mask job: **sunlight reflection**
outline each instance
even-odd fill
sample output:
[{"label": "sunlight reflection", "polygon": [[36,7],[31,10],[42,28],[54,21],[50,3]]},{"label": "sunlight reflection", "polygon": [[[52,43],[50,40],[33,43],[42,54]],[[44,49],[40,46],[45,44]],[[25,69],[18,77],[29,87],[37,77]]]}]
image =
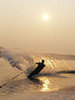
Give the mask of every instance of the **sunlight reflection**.
[{"label": "sunlight reflection", "polygon": [[[64,70],[71,70],[71,67],[68,63],[68,62],[63,59],[60,59],[59,56],[46,55],[48,56],[43,55],[39,56],[39,55],[36,56],[32,55],[32,57],[34,60],[34,62],[41,62],[43,58],[45,61],[46,68],[44,68],[43,72],[49,72],[47,73],[52,72],[54,72]],[[59,59],[58,60],[58,58],[59,58]],[[35,64],[35,66],[36,66],[36,65]]]},{"label": "sunlight reflection", "polygon": [[51,66],[52,70],[54,68],[50,60],[46,59],[46,64],[47,66]]},{"label": "sunlight reflection", "polygon": [[48,79],[44,77],[45,78],[40,79],[43,81],[43,85],[41,89],[42,92],[45,92],[50,91],[50,86],[52,85],[49,79]]}]

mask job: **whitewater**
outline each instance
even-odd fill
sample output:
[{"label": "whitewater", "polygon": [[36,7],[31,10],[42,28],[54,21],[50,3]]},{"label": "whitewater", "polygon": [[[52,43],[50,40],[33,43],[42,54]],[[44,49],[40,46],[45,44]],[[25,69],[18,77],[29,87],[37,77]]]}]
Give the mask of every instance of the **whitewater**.
[{"label": "whitewater", "polygon": [[[48,53],[40,53],[28,52],[23,49],[18,48],[14,49],[8,49],[0,47],[0,100],[39,100],[37,99],[42,100],[75,100],[75,55],[64,54]],[[42,59],[46,60],[45,61],[45,65],[46,65],[44,69],[37,75],[36,76],[37,81],[32,81],[27,78],[28,75],[37,67],[36,62],[41,62]]]}]

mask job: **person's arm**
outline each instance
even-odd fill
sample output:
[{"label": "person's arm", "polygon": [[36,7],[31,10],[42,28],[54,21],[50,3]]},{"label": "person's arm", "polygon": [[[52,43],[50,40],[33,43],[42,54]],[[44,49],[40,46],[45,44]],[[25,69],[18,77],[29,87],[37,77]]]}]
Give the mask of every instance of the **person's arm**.
[{"label": "person's arm", "polygon": [[41,64],[39,62],[35,64]]}]

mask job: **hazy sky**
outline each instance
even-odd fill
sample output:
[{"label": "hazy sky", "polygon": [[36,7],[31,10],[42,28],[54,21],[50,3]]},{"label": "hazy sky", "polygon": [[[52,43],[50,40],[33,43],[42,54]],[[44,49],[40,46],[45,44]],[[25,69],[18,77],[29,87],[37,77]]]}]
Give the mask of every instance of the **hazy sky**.
[{"label": "hazy sky", "polygon": [[[48,52],[65,53],[75,54],[75,0],[0,0],[0,46],[6,47],[10,47],[23,48],[29,51]],[[47,21],[43,20],[42,16],[45,14],[48,14],[49,18]]]}]

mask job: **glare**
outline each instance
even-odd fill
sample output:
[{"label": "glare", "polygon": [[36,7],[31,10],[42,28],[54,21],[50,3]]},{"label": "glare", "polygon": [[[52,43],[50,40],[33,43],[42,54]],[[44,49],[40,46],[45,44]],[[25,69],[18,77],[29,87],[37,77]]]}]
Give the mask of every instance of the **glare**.
[{"label": "glare", "polygon": [[43,15],[43,18],[45,21],[49,19],[49,15],[48,14],[44,14],[46,15]]},{"label": "glare", "polygon": [[49,79],[45,77],[42,77],[41,80],[43,81],[43,85],[41,89],[42,92],[45,92],[46,90],[46,92],[51,90],[50,86],[52,85]]}]

